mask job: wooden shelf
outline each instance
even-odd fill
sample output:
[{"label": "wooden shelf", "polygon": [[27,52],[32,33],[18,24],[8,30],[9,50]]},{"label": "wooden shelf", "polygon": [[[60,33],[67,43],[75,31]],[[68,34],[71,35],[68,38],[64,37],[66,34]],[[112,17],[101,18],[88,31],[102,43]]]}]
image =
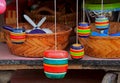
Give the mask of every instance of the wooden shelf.
[{"label": "wooden shelf", "polygon": [[[8,48],[6,44],[4,43],[0,43],[0,70],[8,70],[23,69],[38,69],[43,68],[42,66],[43,62],[43,58],[31,58],[21,57],[14,55],[13,55],[10,53]],[[120,59],[106,59],[96,58],[85,55],[83,59],[79,60],[72,60],[69,55],[69,69],[98,69],[113,70],[119,70],[120,63]]]}]

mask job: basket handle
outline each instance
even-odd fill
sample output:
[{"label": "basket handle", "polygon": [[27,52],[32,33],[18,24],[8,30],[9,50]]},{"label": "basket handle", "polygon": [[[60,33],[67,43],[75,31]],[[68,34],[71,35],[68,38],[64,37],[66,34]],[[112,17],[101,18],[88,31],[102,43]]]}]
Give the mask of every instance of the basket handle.
[{"label": "basket handle", "polygon": [[[42,7],[40,8],[35,12],[38,13],[43,12],[44,11],[50,13],[52,15],[56,14],[54,12],[54,10],[49,9],[51,8],[43,7]],[[56,13],[57,15],[61,13],[59,12]]]}]

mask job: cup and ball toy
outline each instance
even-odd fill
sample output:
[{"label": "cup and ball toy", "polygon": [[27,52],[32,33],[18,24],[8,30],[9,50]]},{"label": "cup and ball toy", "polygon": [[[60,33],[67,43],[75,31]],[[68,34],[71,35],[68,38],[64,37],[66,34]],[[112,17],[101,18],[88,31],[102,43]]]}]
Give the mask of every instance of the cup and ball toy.
[{"label": "cup and ball toy", "polygon": [[43,28],[41,29],[40,27],[44,22],[46,19],[46,17],[44,17],[37,23],[39,24],[35,24],[31,18],[29,16],[25,15],[24,16],[24,17],[28,23],[30,23],[33,27],[33,29],[28,31],[27,32],[31,34],[39,34],[37,33],[41,34],[50,33],[54,33],[48,28]]},{"label": "cup and ball toy", "polygon": [[15,28],[17,29],[13,29],[10,33],[10,38],[12,43],[17,44],[21,44],[25,42],[26,36],[25,30],[22,28]]},{"label": "cup and ball toy", "polygon": [[84,38],[89,36],[91,32],[89,24],[85,22],[81,22],[81,24],[80,22],[77,30],[77,34],[78,32],[79,37],[83,37]]},{"label": "cup and ball toy", "polygon": [[47,77],[53,79],[60,79],[64,78],[67,72],[68,64],[68,52],[63,50],[46,50],[44,53],[43,61],[44,63],[43,64],[44,68],[44,72],[46,76]]},{"label": "cup and ball toy", "polygon": [[80,44],[76,44],[78,43],[74,44],[70,47],[70,54],[72,59],[82,59],[84,55],[84,47]]},{"label": "cup and ball toy", "polygon": [[97,29],[105,29],[109,28],[109,19],[107,17],[103,16],[98,16],[95,20],[95,25]]}]

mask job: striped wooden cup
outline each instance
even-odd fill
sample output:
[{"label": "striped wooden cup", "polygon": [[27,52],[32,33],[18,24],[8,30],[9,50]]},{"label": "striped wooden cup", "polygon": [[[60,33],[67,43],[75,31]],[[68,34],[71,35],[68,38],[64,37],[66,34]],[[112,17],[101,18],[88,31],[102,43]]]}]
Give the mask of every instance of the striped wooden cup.
[{"label": "striped wooden cup", "polygon": [[44,68],[44,72],[46,76],[47,77],[53,79],[60,79],[65,77],[67,71],[68,65],[68,55],[67,51],[59,50],[48,50],[44,52],[43,63]]},{"label": "striped wooden cup", "polygon": [[90,28],[89,24],[85,22],[81,22],[81,24],[80,22],[77,30],[77,34],[78,32],[79,37],[81,37],[85,38],[89,36],[91,31]]},{"label": "striped wooden cup", "polygon": [[20,44],[24,43],[26,36],[25,30],[20,28],[21,29],[13,29],[13,30],[10,34],[10,38],[12,43],[16,44]]},{"label": "striped wooden cup", "polygon": [[73,59],[82,59],[84,55],[84,47],[80,44],[73,44],[70,48],[70,54]]}]

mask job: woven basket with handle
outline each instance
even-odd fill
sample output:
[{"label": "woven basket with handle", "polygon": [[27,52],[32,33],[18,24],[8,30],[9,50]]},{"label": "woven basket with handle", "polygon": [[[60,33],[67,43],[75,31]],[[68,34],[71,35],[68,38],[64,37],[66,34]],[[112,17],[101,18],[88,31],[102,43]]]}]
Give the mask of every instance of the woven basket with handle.
[{"label": "woven basket with handle", "polygon": [[[101,58],[120,58],[120,36],[107,36],[103,37],[97,36],[91,36],[88,38],[79,38],[80,43],[85,47],[85,54],[91,56]],[[109,34],[120,32],[120,23],[116,22],[111,22],[110,25]],[[92,31],[97,31],[94,24],[91,25]]]},{"label": "woven basket with handle", "polygon": [[[8,46],[11,53],[18,56],[31,57],[43,57],[43,52],[46,50],[55,49],[55,33],[49,34],[26,34],[26,41],[22,44],[13,44],[10,39],[10,32],[6,30],[2,30],[5,32],[6,41]],[[69,36],[72,29],[72,28],[69,27],[64,25],[57,24],[57,34],[56,32],[57,38],[57,47],[58,51],[60,49],[65,49],[65,48],[69,42],[68,39],[69,41]],[[54,33],[54,27],[55,27],[53,23],[44,23],[41,27],[41,28],[46,27],[44,28],[48,28],[51,29]],[[25,23],[21,23],[20,26],[24,27],[24,28],[28,29],[32,28],[27,24]],[[16,26],[12,25],[10,25],[14,27]]]},{"label": "woven basket with handle", "polygon": [[[36,10],[34,10],[30,12],[26,11],[26,14],[30,16],[33,20],[37,22],[42,18],[45,16],[46,16],[47,20],[45,21],[50,22],[54,22],[55,17],[54,12],[55,11],[51,9],[46,7],[42,7]],[[65,24],[71,27],[75,27],[76,23],[75,25],[76,19],[76,14],[74,13],[64,14],[61,12],[57,12],[56,14],[57,16],[56,21],[57,19],[57,23],[61,24]]]}]

